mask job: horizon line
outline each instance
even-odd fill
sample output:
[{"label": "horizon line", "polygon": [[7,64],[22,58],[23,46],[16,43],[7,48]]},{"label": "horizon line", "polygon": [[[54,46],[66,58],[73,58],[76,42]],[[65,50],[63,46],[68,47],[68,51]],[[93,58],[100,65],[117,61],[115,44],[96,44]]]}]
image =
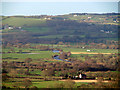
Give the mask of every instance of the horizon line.
[{"label": "horizon line", "polygon": [[75,12],[75,13],[62,14],[58,14],[54,15],[50,14],[39,14],[27,15],[21,15],[23,14],[19,15],[21,14],[11,15],[0,15],[1,16],[39,16],[43,15],[50,16],[55,16],[64,15],[77,14],[120,14],[120,12],[109,12],[103,13],[105,12],[101,13],[79,13]]}]

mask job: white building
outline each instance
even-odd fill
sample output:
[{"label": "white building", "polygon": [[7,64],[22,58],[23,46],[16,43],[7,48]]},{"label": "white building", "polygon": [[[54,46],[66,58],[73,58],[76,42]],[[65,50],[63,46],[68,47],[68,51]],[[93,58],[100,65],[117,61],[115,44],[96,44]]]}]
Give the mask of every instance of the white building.
[{"label": "white building", "polygon": [[88,19],[91,19],[91,17],[88,17]]},{"label": "white building", "polygon": [[89,52],[90,52],[90,50],[86,50]]},{"label": "white building", "polygon": [[81,75],[80,73],[79,78],[82,78],[82,74]]},{"label": "white building", "polygon": [[9,30],[12,30],[14,28],[12,27],[8,27]]},{"label": "white building", "polygon": [[74,15],[75,18],[77,15]]}]

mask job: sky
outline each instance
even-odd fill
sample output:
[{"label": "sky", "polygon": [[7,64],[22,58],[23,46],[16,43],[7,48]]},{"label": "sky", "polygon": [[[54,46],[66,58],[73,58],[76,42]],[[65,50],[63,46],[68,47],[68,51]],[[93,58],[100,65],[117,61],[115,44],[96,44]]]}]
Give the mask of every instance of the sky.
[{"label": "sky", "polygon": [[3,2],[84,2],[82,1],[87,2],[116,2],[120,1],[120,0],[0,0]]},{"label": "sky", "polygon": [[[18,2],[14,0],[3,0],[2,3],[2,15],[8,16],[17,15],[60,15],[72,13],[107,13],[118,12],[118,3],[117,1],[119,0],[110,0],[111,1],[109,2],[95,2],[98,0],[94,0],[91,2],[89,1],[88,3],[87,0],[85,0],[86,2],[76,1],[74,0],[74,3],[73,0],[68,1],[70,2],[54,2],[54,0],[51,1],[53,2],[47,2],[48,0],[43,2],[40,0],[39,1],[39,2],[35,0],[30,0],[28,3],[28,0],[26,2],[22,2],[23,1],[21,0],[21,2]],[[110,1],[108,0],[106,0],[108,1]],[[112,2],[113,1],[115,2]]]}]

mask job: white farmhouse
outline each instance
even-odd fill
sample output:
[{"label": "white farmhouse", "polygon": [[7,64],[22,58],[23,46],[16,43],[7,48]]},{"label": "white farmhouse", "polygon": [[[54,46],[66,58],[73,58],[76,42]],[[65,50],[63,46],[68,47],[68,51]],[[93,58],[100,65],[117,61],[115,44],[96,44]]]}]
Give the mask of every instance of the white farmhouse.
[{"label": "white farmhouse", "polygon": [[12,27],[8,27],[9,30],[12,30],[14,28]]},{"label": "white farmhouse", "polygon": [[82,78],[82,74],[81,75],[80,73],[79,78]]},{"label": "white farmhouse", "polygon": [[77,15],[74,15],[75,18]]},{"label": "white farmhouse", "polygon": [[18,27],[20,29],[23,27]]},{"label": "white farmhouse", "polygon": [[90,52],[90,50],[86,50],[89,52]]},{"label": "white farmhouse", "polygon": [[91,17],[88,17],[88,19],[91,19]]}]

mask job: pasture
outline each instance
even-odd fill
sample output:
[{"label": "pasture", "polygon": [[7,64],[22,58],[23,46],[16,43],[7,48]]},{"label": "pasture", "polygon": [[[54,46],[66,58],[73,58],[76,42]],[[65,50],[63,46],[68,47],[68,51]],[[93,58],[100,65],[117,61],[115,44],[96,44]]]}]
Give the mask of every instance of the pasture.
[{"label": "pasture", "polygon": [[[39,49],[25,48],[19,48],[13,47],[9,48],[3,48],[3,50],[2,51],[6,53],[2,54],[3,61],[20,61],[18,60],[23,61],[27,58],[31,58],[34,59],[33,62],[38,62],[42,60],[43,61],[54,62],[59,61],[61,60],[56,60],[52,59],[52,56],[55,55],[59,55],[58,53],[54,53],[51,51],[40,51]],[[81,55],[85,55],[86,57],[86,55],[93,56],[97,54],[104,54],[108,55],[111,54],[118,53],[118,50],[112,49],[89,49],[90,50],[89,52],[87,51],[88,49],[74,48],[66,47],[62,46],[64,45],[58,45],[60,46],[56,45],[53,45],[54,49],[55,48],[58,46],[58,48],[62,49],[65,53],[66,52],[70,51],[72,55],[69,57],[73,57],[78,59],[82,59],[84,60],[83,56],[82,58]],[[49,44],[38,44],[41,45],[51,46],[50,47],[52,46]],[[21,50],[23,53],[18,52]],[[14,52],[10,50],[13,49],[14,51]],[[7,53],[10,52],[12,53]],[[33,45],[34,47],[34,44]]]},{"label": "pasture", "polygon": [[[112,49],[87,49],[75,48],[63,48],[63,51],[68,52],[68,51],[73,52],[80,52],[93,53],[118,53],[118,50]],[[86,50],[91,50],[89,52]]]},{"label": "pasture", "polygon": [[38,26],[42,24],[42,25],[45,24],[46,20],[42,19],[29,18],[19,17],[12,17],[8,18],[2,21],[4,22],[1,23],[6,24],[10,23],[9,24],[9,25],[18,27],[22,26],[21,27],[25,25],[30,26]]}]

